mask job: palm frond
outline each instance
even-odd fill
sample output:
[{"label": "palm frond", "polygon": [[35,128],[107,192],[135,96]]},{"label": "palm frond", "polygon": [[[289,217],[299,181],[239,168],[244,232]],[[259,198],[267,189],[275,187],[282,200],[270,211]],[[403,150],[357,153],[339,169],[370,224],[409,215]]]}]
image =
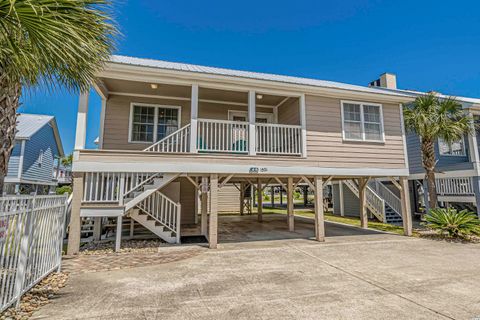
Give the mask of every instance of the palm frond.
[{"label": "palm frond", "polygon": [[39,82],[54,86],[57,82],[69,89],[76,90],[83,90],[87,89],[98,71],[109,58],[115,45],[115,37],[119,34],[112,17],[109,0],[0,0],[0,72],[10,81],[19,81],[26,85],[33,85]]}]

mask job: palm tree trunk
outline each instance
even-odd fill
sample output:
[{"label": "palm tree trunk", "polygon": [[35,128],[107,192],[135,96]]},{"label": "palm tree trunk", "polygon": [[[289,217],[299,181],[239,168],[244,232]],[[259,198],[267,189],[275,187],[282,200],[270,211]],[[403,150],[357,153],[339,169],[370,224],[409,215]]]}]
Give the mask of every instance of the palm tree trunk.
[{"label": "palm tree trunk", "polygon": [[4,181],[7,174],[8,164],[10,156],[15,144],[15,139],[17,119],[17,112],[19,105],[19,100],[21,92],[21,83],[11,83],[0,75],[0,196],[3,195],[4,187]]},{"label": "palm tree trunk", "polygon": [[437,194],[435,180],[435,173],[434,171],[436,163],[435,150],[434,145],[434,141],[422,139],[421,145],[422,153],[422,158],[423,166],[426,172],[426,178],[428,182],[429,205],[432,210],[437,207],[438,200],[437,199]]}]

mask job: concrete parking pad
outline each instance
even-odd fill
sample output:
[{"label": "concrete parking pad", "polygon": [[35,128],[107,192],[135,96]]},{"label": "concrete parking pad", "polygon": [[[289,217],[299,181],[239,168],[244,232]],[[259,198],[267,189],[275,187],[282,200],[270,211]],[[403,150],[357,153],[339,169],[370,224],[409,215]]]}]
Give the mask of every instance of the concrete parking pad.
[{"label": "concrete parking pad", "polygon": [[[199,249],[199,253],[185,259],[164,264],[110,271],[73,274],[58,298],[34,315],[38,319],[300,319],[473,319],[480,316],[480,279],[477,275],[480,262],[480,245],[458,244],[411,238],[373,232],[369,234],[353,234],[349,227],[327,224],[327,228],[334,228],[340,233],[343,227],[345,236],[329,236],[324,244],[300,237],[294,239],[244,242],[225,242],[216,250]],[[183,250],[187,247],[169,247],[170,251]]]}]

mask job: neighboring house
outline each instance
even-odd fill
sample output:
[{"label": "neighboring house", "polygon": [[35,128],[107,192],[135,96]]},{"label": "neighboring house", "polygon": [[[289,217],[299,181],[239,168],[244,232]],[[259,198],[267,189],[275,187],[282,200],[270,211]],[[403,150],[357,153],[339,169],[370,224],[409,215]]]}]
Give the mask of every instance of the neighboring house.
[{"label": "neighboring house", "polygon": [[71,166],[64,166],[64,165],[60,163],[60,159],[58,159],[58,163],[57,164],[54,168],[53,177],[54,180],[56,180],[58,185],[61,186],[66,185],[70,185],[72,182],[72,173]]},{"label": "neighboring house", "polygon": [[[439,200],[442,206],[452,206],[462,209],[468,209],[480,214],[477,208],[480,204],[480,161],[478,147],[478,131],[476,134],[466,136],[454,143],[448,144],[441,140],[436,142],[435,149],[437,162],[436,169],[436,186]],[[410,174],[409,179],[409,190],[411,202],[411,211],[419,214],[424,213],[428,210],[428,186],[425,176],[425,171],[422,165],[422,157],[420,139],[416,134],[407,132],[406,136]],[[402,219],[400,212],[401,201],[399,191],[392,181],[384,179],[382,181],[374,180],[369,183],[368,193],[373,202],[385,202],[384,222],[401,223]],[[359,211],[358,199],[353,186],[350,181],[336,181],[333,188],[334,202],[334,212],[343,215],[359,216]],[[376,87],[380,87],[391,92],[410,94],[413,98],[426,93],[408,90],[401,90],[396,87],[396,77],[391,74],[385,74],[369,85]],[[480,123],[480,99],[461,97],[454,97],[462,105],[464,110],[473,117],[476,123]],[[448,96],[437,93],[440,98],[448,98]]]},{"label": "neighboring house", "polygon": [[7,177],[5,178],[6,188],[6,193],[10,194],[19,193],[26,194],[30,193],[47,194],[56,184],[53,175],[55,159],[64,155],[62,144],[54,116],[31,114],[21,114],[18,116],[17,133],[15,137],[15,145],[9,161]]},{"label": "neighboring house", "polygon": [[[405,191],[409,174],[406,141],[402,117],[402,104],[413,100],[412,94],[335,82],[217,68],[114,55],[98,75],[94,88],[101,97],[102,103],[98,149],[85,150],[88,92],[80,95],[73,166],[74,178],[74,195],[70,228],[69,254],[78,250],[80,234],[80,218],[93,218],[99,223],[101,217],[117,218],[117,246],[120,242],[123,217],[129,217],[168,242],[179,242],[184,228],[197,223],[197,212],[201,212],[199,219],[201,233],[207,237],[211,248],[216,247],[218,239],[218,214],[223,192],[230,193],[231,202],[222,205],[235,205],[238,211],[244,211],[247,191],[251,185],[262,189],[272,186],[283,186],[289,199],[287,221],[289,230],[294,231],[293,206],[293,189],[300,184],[308,185],[314,194],[316,239],[322,241],[324,237],[323,210],[323,188],[326,184],[347,181],[356,195],[362,218],[362,225],[366,226],[367,209],[383,221],[386,205],[372,197],[367,188],[368,178],[394,179]],[[401,192],[404,201],[396,208],[403,217],[406,234],[411,234],[411,225],[407,192]],[[261,209],[257,218],[262,219]],[[257,201],[261,207],[261,196]]]}]

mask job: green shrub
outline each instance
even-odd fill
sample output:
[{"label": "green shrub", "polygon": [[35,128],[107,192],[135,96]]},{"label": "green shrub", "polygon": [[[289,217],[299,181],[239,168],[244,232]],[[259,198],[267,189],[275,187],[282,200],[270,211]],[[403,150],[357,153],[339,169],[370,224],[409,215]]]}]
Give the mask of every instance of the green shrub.
[{"label": "green shrub", "polygon": [[302,195],[300,192],[295,191],[293,194],[293,198],[296,200],[297,200],[301,199]]},{"label": "green shrub", "polygon": [[473,234],[480,234],[480,221],[475,213],[466,210],[458,211],[455,209],[450,208],[446,209],[440,208],[435,209],[431,209],[428,214],[425,215],[426,226],[431,229],[439,231],[442,234],[448,234],[449,237],[454,237],[467,236]]},{"label": "green shrub", "polygon": [[59,195],[66,193],[67,193],[71,194],[72,192],[72,187],[67,185],[66,186],[58,187],[56,189],[56,194]]}]

